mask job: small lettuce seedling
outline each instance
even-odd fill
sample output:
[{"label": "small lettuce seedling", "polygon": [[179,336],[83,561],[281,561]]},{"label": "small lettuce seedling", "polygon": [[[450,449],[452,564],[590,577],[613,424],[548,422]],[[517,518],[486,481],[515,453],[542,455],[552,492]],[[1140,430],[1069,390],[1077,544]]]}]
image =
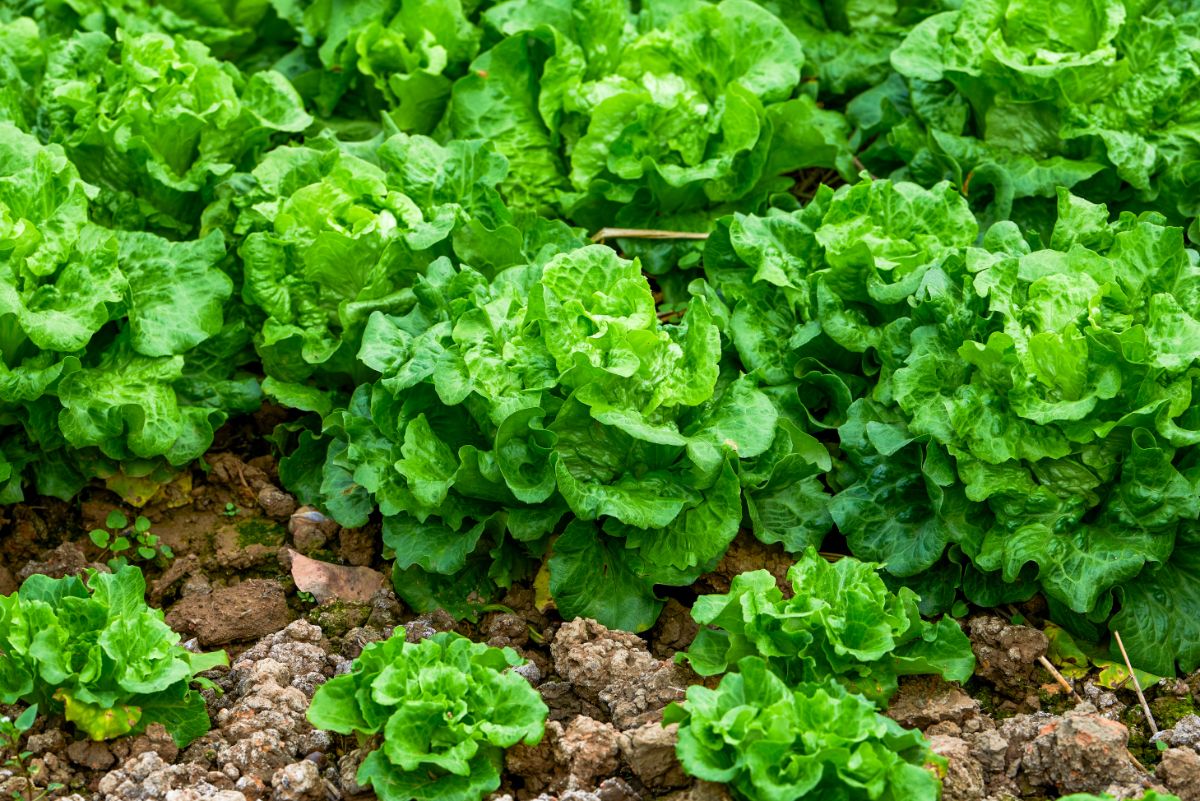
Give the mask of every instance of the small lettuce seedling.
[{"label": "small lettuce seedling", "polygon": [[696,601],[691,614],[703,627],[684,658],[702,676],[718,675],[734,668],[745,655],[761,656],[773,671],[790,684],[822,680],[831,675],[876,703],[885,703],[896,690],[899,675],[937,674],[949,680],[964,681],[973,674],[975,659],[968,639],[953,618],[945,617],[933,624],[920,618],[917,595],[906,587],[891,593],[875,570],[879,566],[847,557],[831,564],[810,547],[787,573],[795,594],[786,600],[770,574],[763,569],[735,576],[728,594],[703,596]]},{"label": "small lettuce seedling", "polygon": [[664,713],[664,724],[680,723],[676,752],[686,772],[700,779],[728,784],[736,797],[750,801],[794,801],[801,798],[871,801],[938,801],[941,786],[935,771],[944,769],[945,761],[931,751],[921,732],[906,729],[876,712],[873,702],[848,692],[838,682],[805,683],[789,688],[760,657],[747,656],[738,663],[738,672],[725,675],[716,691],[696,684],[688,688],[686,705],[671,704]]},{"label": "small lettuce seedling", "polygon": [[372,787],[382,801],[476,800],[499,788],[504,749],[521,742],[533,745],[541,740],[548,710],[540,696],[522,676],[510,670],[523,662],[513,649],[488,647],[453,633],[440,633],[417,644],[405,642],[403,631],[389,640],[367,645],[347,675],[336,677],[319,688],[308,711],[308,719],[315,727],[344,734],[356,734],[364,745],[382,734],[382,743],[365,758],[357,773],[358,784]]},{"label": "small lettuce seedling", "polygon": [[212,686],[196,674],[229,662],[224,652],[196,654],[179,645],[180,636],[163,622],[163,612],[146,605],[144,577],[138,568],[126,565],[113,574],[90,573],[86,582],[75,576],[58,579],[33,574],[12,596],[0,596],[0,703],[28,702],[52,713],[60,713],[95,741],[143,731],[150,723],[162,723],[181,748],[211,728],[204,699],[191,685]]}]

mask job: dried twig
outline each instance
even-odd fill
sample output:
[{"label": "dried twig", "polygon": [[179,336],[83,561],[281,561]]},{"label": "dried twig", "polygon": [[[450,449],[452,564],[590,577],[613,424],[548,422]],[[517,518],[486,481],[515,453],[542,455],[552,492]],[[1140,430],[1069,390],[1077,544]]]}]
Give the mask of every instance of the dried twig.
[{"label": "dried twig", "polygon": [[871,180],[875,180],[876,176],[872,175],[857,155],[852,157],[853,164],[858,168],[860,172],[867,172]]},{"label": "dried twig", "polygon": [[1042,667],[1048,671],[1060,686],[1068,692],[1077,702],[1082,703],[1083,700],[1057,668],[1048,660],[1046,656],[1042,655],[1037,658]]},{"label": "dried twig", "polygon": [[608,239],[619,238],[628,238],[670,240],[676,239],[689,240],[706,240],[710,235],[705,232],[686,232],[646,229],[637,229],[604,227],[591,236],[592,241],[598,243]]},{"label": "dried twig", "polygon": [[1126,665],[1133,683],[1136,693],[1141,705],[1151,731],[1152,735],[1157,735],[1159,731],[1143,692],[1139,681],[1135,673],[1127,653],[1119,632],[1114,629],[1113,634]]}]

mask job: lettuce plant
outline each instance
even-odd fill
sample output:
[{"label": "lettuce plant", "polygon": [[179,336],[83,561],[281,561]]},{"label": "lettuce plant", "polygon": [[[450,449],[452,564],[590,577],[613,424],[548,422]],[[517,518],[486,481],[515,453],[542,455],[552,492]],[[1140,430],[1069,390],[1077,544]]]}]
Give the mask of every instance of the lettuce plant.
[{"label": "lettuce plant", "polygon": [[[374,314],[366,325],[358,358],[381,375],[376,383],[359,385],[348,406],[326,414],[323,479],[318,493],[341,523],[360,526],[375,505],[383,514],[384,541],[397,559],[396,590],[417,608],[451,605],[459,611],[468,593],[483,595],[528,573],[550,548],[550,584],[563,615],[595,617],[611,625],[638,630],[651,626],[661,606],[653,584],[686,584],[716,564],[742,521],[738,461],[760,456],[774,443],[776,415],[769,399],[722,361],[719,333],[704,297],[692,298],[684,318],[664,324],[657,316],[652,292],[636,261],[627,261],[600,245],[556,254],[545,263],[509,267],[489,282],[476,270],[435,262],[413,287],[419,303],[405,315]],[[287,473],[299,462],[321,455],[297,452],[284,468]],[[451,593],[436,592],[432,580]]]},{"label": "lettuce plant", "polygon": [[383,115],[399,131],[428,134],[443,116],[453,82],[462,76],[479,49],[482,32],[468,17],[479,0],[385,0],[344,5],[334,0],[275,3],[277,10],[300,34],[300,45],[282,60],[300,91],[311,100],[322,115],[360,115],[367,118]]},{"label": "lettuce plant", "polygon": [[685,659],[702,676],[717,675],[736,668],[745,655],[757,656],[790,685],[833,678],[873,701],[884,703],[896,690],[899,675],[936,674],[950,680],[966,681],[976,666],[970,643],[955,620],[945,616],[934,624],[920,617],[916,593],[905,587],[894,594],[886,588],[874,565],[848,557],[831,564],[810,547],[787,572],[794,595],[786,600],[768,571],[758,570],[735,576],[728,593],[702,596],[693,605],[692,616],[702,626]]},{"label": "lettuce plant", "polygon": [[61,146],[44,146],[9,123],[0,123],[0,354],[0,423],[7,432],[0,447],[0,477],[7,502],[21,499],[23,480],[31,474],[40,493],[69,499],[93,476],[144,476],[164,465],[182,466],[200,457],[212,442],[214,430],[233,413],[255,409],[262,399],[256,382],[235,369],[244,362],[249,336],[236,308],[227,318],[222,308],[232,291],[232,280],[218,267],[226,252],[219,232],[198,240],[171,241],[146,232],[112,231],[88,221],[94,189],[83,181]]},{"label": "lettuce plant", "polygon": [[357,783],[371,787],[382,801],[432,801],[445,798],[478,799],[499,788],[504,749],[521,742],[532,746],[541,740],[548,708],[523,676],[511,670],[523,661],[511,648],[493,648],[447,631],[414,644],[406,642],[402,632],[386,641],[369,644],[353,664],[350,673],[333,678],[317,690],[307,714],[314,727],[354,736],[377,745],[359,766]]},{"label": "lettuce plant", "polygon": [[355,359],[367,321],[375,311],[404,315],[417,303],[413,285],[438,258],[467,259],[479,269],[490,270],[521,261],[524,251],[573,246],[575,238],[563,224],[509,212],[494,187],[506,174],[506,161],[483,142],[454,141],[443,147],[426,137],[399,135],[356,144],[342,143],[331,136],[311,137],[302,145],[278,147],[265,155],[248,175],[237,175],[221,187],[221,198],[205,212],[205,230],[218,229],[241,241],[242,299],[265,315],[255,344],[269,376],[277,382],[300,382],[320,372],[320,385],[335,387],[371,376]]},{"label": "lettuce plant", "polygon": [[892,73],[891,55],[917,23],[934,14],[949,10],[958,4],[944,0],[908,0],[860,3],[837,0],[833,2],[773,0],[762,0],[761,5],[777,15],[801,42],[807,61],[815,70],[822,94],[843,97],[874,87],[886,81]]},{"label": "lettuce plant", "polygon": [[213,58],[201,42],[157,32],[122,36],[118,42],[100,31],[80,31],[69,37],[53,37],[41,42],[43,67],[27,90],[38,112],[29,122],[41,140],[63,146],[86,180],[99,188],[92,210],[93,218],[117,228],[158,230],[184,236],[194,231],[205,197],[217,179],[228,174],[265,149],[274,137],[302,132],[312,121],[292,85],[278,72],[263,69],[246,76],[230,63]]},{"label": "lettuce plant", "polygon": [[265,54],[272,52],[272,43],[287,30],[271,13],[273,4],[262,0],[222,0],[201,4],[184,0],[24,0],[14,0],[10,5],[16,13],[37,18],[39,26],[49,35],[68,36],[80,30],[105,32],[111,35],[119,28],[126,35],[157,33],[183,36],[204,44],[220,59],[237,59],[243,56],[263,64]]},{"label": "lettuce plant", "polygon": [[[849,131],[841,114],[821,109],[800,81],[805,55],[799,41],[778,18],[749,0],[680,3],[646,2],[638,16],[631,15],[628,0],[579,0],[550,4],[530,0],[509,0],[483,12],[483,25],[505,37],[471,63],[471,71],[455,83],[442,129],[454,137],[490,139],[513,165],[504,193],[516,205],[562,210],[568,218],[591,229],[607,225],[704,230],[713,209],[732,204],[747,210],[763,205],[771,193],[784,191],[794,182],[786,175],[808,166],[836,167],[850,173]],[[749,40],[760,44],[753,49],[742,47]]]},{"label": "lettuce plant", "polygon": [[686,772],[702,780],[726,783],[736,797],[750,801],[787,801],[800,798],[834,798],[859,801],[938,801],[941,787],[934,770],[945,761],[931,752],[922,734],[877,713],[871,701],[847,691],[835,682],[789,684],[775,674],[761,658],[746,655],[737,665],[737,672],[726,675],[715,690],[697,684],[688,688],[686,704],[671,704],[664,713],[664,723],[680,723],[676,753]]},{"label": "lettuce plant", "polygon": [[821,192],[801,212],[726,219],[708,245],[705,267],[712,284],[730,304],[734,346],[752,375],[770,383],[782,411],[820,431],[837,431],[838,453],[826,480],[834,494],[828,512],[856,555],[884,563],[892,575],[926,587],[961,583],[970,600],[985,605],[1030,595],[1040,585],[1059,618],[1089,637],[1124,602],[1113,624],[1133,646],[1141,666],[1168,674],[1177,658],[1186,669],[1200,659],[1188,633],[1193,617],[1175,615],[1155,597],[1194,598],[1196,534],[1194,371],[1198,359],[1194,291],[1199,260],[1161,215],[1124,213],[1111,221],[1107,209],[1059,190],[1057,219],[1042,233],[1006,221],[990,226],[980,239],[966,200],[945,183],[930,189],[878,180]]},{"label": "lettuce plant", "polygon": [[180,637],[163,622],[163,613],[145,604],[145,581],[139,568],[127,566],[112,574],[92,572],[85,582],[74,576],[56,580],[36,574],[25,580],[17,592],[0,600],[0,701],[37,704],[43,712],[60,713],[95,741],[143,731],[151,723],[161,723],[181,748],[210,730],[204,698],[191,685],[206,684],[197,674],[228,662],[224,652],[197,654],[179,646]]},{"label": "lettuce plant", "polygon": [[892,56],[892,64],[907,81],[904,104],[912,114],[886,137],[895,154],[912,165],[906,173],[928,184],[945,177],[996,201],[997,215],[1005,216],[1015,197],[1053,198],[1058,186],[1072,187],[1089,199],[1138,208],[1148,203],[1174,220],[1200,212],[1192,188],[1200,150],[1190,126],[1197,107],[1200,76],[1196,54],[1200,25],[1200,12],[1188,3],[1132,3],[1080,0],[1054,5],[1003,0],[967,0],[959,8],[936,14],[917,24]]}]

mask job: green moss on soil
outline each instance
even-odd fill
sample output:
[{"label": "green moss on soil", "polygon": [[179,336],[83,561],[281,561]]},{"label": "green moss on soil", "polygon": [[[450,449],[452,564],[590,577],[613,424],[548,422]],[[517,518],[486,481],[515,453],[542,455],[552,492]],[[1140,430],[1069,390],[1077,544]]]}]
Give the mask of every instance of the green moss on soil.
[{"label": "green moss on soil", "polygon": [[319,606],[311,610],[307,616],[310,622],[320,627],[327,636],[340,637],[351,629],[365,624],[370,614],[370,607],[365,604],[336,601],[327,605]]},{"label": "green moss on soil", "polygon": [[286,531],[283,526],[276,522],[259,517],[253,517],[237,523],[238,541],[240,546],[258,545],[277,546],[283,544],[286,538]]},{"label": "green moss on soil", "polygon": [[1161,729],[1173,727],[1179,720],[1188,715],[1195,713],[1195,705],[1193,697],[1189,695],[1182,698],[1170,695],[1162,695],[1149,702],[1157,726]]}]

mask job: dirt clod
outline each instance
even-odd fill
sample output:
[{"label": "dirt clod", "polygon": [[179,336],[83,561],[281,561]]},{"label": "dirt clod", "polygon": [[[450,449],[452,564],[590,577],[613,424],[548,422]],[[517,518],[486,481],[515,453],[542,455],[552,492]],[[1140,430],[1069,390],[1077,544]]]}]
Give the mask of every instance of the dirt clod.
[{"label": "dirt clod", "polygon": [[950,722],[960,727],[966,719],[981,714],[978,702],[961,689],[949,684],[937,676],[908,677],[901,682],[899,692],[890,702],[886,714],[905,727],[924,729],[939,723]]},{"label": "dirt clod", "polygon": [[1173,727],[1160,731],[1155,739],[1165,741],[1169,746],[1176,747],[1189,748],[1200,752],[1200,716],[1189,714],[1178,720]]},{"label": "dirt clod", "polygon": [[1091,706],[1086,704],[1040,727],[1032,740],[1024,749],[1020,765],[1028,782],[1054,789],[1063,794],[1088,792],[1100,793],[1115,785],[1139,785],[1143,776],[1132,760],[1127,748],[1129,733],[1126,727],[1118,722],[1099,717]]},{"label": "dirt clod", "polygon": [[269,517],[280,520],[287,520],[296,510],[296,501],[294,497],[273,485],[266,485],[259,490],[257,496],[257,503]]},{"label": "dirt clod", "polygon": [[1050,642],[1043,631],[1026,626],[1014,625],[999,617],[985,615],[972,618],[968,623],[968,631],[977,662],[976,675],[994,684],[1002,693],[1034,709],[1041,708],[1036,693],[1030,690],[1038,685],[1034,679],[1038,666],[1038,658],[1046,654]]},{"label": "dirt clod", "polygon": [[633,634],[609,630],[595,621],[581,618],[564,624],[555,635],[551,647],[555,670],[573,685],[576,694],[606,711],[617,728],[623,730],[657,720],[659,712],[671,701],[680,700],[688,683],[688,670],[668,660],[660,660],[651,655],[645,641]]},{"label": "dirt clod", "polygon": [[71,542],[64,542],[46,554],[41,561],[32,561],[26,564],[17,574],[18,581],[22,582],[32,574],[40,574],[55,578],[60,578],[70,575],[80,575],[87,567],[100,567],[90,563],[80,546]]},{"label": "dirt clod", "polygon": [[529,629],[525,620],[516,614],[502,613],[496,613],[486,616],[481,626],[481,632],[486,638],[488,645],[495,647],[510,647],[519,649],[529,642]]},{"label": "dirt clod", "polygon": [[66,750],[67,757],[75,764],[93,770],[101,770],[109,768],[116,762],[116,758],[111,751],[106,743],[87,740],[77,740],[69,745]]},{"label": "dirt clod", "polygon": [[947,759],[948,763],[946,776],[943,781],[943,792],[942,801],[980,801],[985,795],[986,786],[983,766],[974,758],[970,744],[958,737],[939,735],[930,738],[930,746],[933,751]]},{"label": "dirt clod", "polygon": [[325,795],[325,789],[319,768],[314,762],[305,759],[280,768],[271,779],[273,801],[322,801]]},{"label": "dirt clod", "polygon": [[1179,797],[1181,801],[1200,801],[1200,754],[1189,748],[1171,748],[1164,752],[1157,768],[1156,775],[1169,791]]},{"label": "dirt clod", "polygon": [[256,639],[283,629],[292,619],[283,590],[277,582],[263,579],[250,579],[234,586],[214,589],[211,593],[186,596],[171,607],[166,616],[167,625],[182,633],[196,636],[200,643],[206,647],[244,640]]},{"label": "dirt clod", "polygon": [[621,757],[636,777],[649,789],[659,792],[685,786],[690,781],[684,773],[675,753],[678,725],[674,724],[664,727],[659,723],[649,723],[638,728],[622,733],[620,739]]}]

